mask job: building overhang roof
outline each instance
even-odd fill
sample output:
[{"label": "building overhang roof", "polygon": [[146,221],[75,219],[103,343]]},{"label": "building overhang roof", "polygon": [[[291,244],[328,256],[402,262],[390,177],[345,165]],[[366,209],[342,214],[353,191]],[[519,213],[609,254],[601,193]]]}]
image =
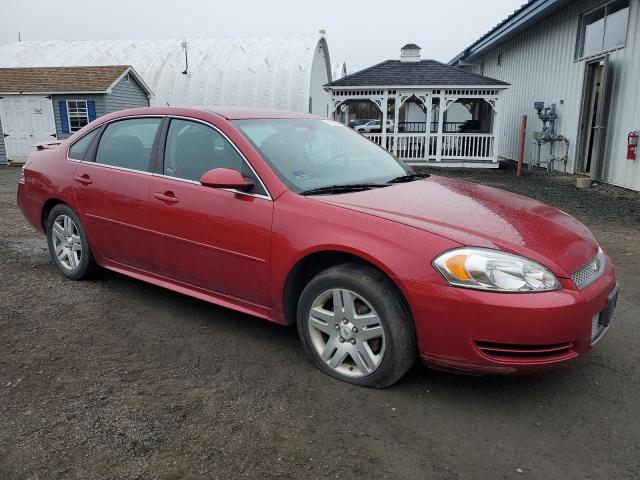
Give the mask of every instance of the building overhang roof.
[{"label": "building overhang roof", "polygon": [[501,43],[542,20],[574,0],[529,0],[528,2],[460,53],[448,63],[453,66],[461,61],[472,61]]}]

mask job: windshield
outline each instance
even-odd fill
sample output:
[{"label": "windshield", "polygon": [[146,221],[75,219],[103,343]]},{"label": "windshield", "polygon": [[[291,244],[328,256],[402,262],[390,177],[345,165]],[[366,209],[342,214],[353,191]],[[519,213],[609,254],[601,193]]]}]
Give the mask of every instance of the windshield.
[{"label": "windshield", "polygon": [[383,184],[393,179],[411,172],[411,170],[377,145],[340,123],[331,120],[315,119],[252,119],[233,122],[257,148],[283,181],[295,192],[302,192],[319,188],[340,185],[367,184]]}]

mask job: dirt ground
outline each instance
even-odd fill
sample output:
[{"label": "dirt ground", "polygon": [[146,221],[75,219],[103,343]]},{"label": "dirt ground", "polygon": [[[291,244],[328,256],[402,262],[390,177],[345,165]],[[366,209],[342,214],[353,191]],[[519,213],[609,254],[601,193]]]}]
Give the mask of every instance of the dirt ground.
[{"label": "dirt ground", "polygon": [[48,256],[45,240],[26,224],[14,203],[19,169],[0,167],[0,479],[67,479],[300,478],[488,479],[519,478],[554,479],[640,479],[640,274],[640,194],[602,184],[585,191],[576,190],[573,177],[533,175],[517,179],[510,170],[489,171],[447,170],[437,172],[511,190],[546,201],[577,217],[592,229],[614,261],[622,287],[617,311],[609,333],[590,354],[555,372],[527,377],[468,377],[434,371],[418,365],[396,386],[382,391],[354,387],[333,380],[316,371],[301,350],[295,329],[281,327],[105,271],[96,279],[75,284],[58,274]]}]

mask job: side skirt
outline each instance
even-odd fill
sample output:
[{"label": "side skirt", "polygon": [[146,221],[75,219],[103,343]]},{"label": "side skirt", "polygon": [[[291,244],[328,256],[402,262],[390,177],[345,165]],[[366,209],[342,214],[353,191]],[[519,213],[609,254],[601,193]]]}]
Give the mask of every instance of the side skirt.
[{"label": "side skirt", "polygon": [[273,313],[270,307],[246,301],[239,298],[200,288],[186,283],[180,282],[149,272],[132,268],[110,261],[106,261],[102,258],[99,263],[102,267],[133,278],[158,286],[183,294],[220,306],[258,317],[276,323],[282,323],[276,321],[273,317]]}]

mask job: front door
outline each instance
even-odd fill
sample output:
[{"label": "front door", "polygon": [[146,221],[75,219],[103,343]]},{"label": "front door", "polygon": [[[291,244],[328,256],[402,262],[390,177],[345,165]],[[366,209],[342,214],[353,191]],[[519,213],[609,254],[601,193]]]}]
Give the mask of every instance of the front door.
[{"label": "front door", "polygon": [[607,118],[607,111],[609,95],[608,83],[609,69],[608,55],[604,57],[590,62],[585,65],[585,80],[583,94],[582,116],[580,127],[580,138],[578,158],[580,159],[579,172],[589,175],[593,178],[599,180],[603,178],[606,159],[604,158],[606,138]]},{"label": "front door", "polygon": [[[160,234],[161,242],[154,245],[155,262],[159,273],[180,282],[262,305],[268,304],[268,281],[273,203],[255,175],[238,151],[220,132],[205,124],[188,120],[172,119],[166,134],[166,146],[160,162],[163,176],[152,176],[150,190],[152,230]],[[255,183],[254,191],[246,193],[203,187],[198,180],[208,170],[222,167],[235,169]]]},{"label": "front door", "polygon": [[81,218],[92,246],[98,253],[109,261],[124,266],[149,271],[155,270],[150,244],[158,238],[149,231],[149,198],[150,164],[155,155],[154,143],[162,118],[144,117],[116,121],[109,123],[102,133],[99,141],[77,166],[74,173],[74,190]]},{"label": "front door", "polygon": [[52,102],[50,98],[44,96],[26,95],[8,95],[0,99],[0,117],[6,150],[7,159],[14,162],[22,162],[33,151],[35,144],[55,140],[56,136],[55,121]]}]

